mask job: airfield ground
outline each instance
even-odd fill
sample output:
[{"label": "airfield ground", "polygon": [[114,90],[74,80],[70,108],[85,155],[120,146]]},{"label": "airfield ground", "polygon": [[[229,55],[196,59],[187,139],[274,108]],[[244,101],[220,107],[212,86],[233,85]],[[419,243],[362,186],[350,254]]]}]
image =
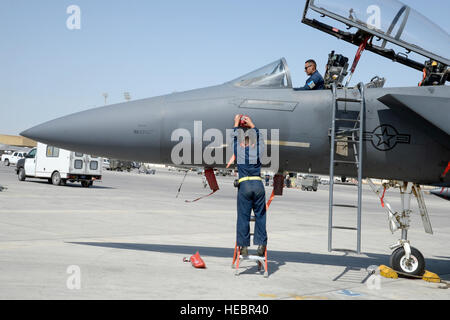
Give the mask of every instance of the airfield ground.
[{"label": "airfield ground", "polygon": [[[103,181],[88,190],[77,184],[57,187],[40,180],[18,181],[13,168],[0,165],[0,185],[9,188],[0,193],[0,299],[129,299],[196,300],[211,299],[215,300],[318,299],[450,299],[450,290],[445,284],[431,283],[419,280],[380,278],[379,285],[368,285],[366,268],[372,265],[389,265],[390,245],[397,241],[399,234],[392,235],[388,228],[387,217],[375,195],[365,185],[362,227],[362,255],[340,251],[329,253],[327,249],[328,187],[321,185],[318,192],[305,192],[298,189],[285,189],[283,197],[275,198],[268,214],[269,254],[269,275],[267,279],[257,272],[256,264],[249,261],[242,262],[239,276],[235,276],[231,264],[235,241],[236,195],[232,177],[217,177],[221,190],[207,199],[194,203],[184,202],[209,192],[202,185],[202,177],[192,172],[187,177],[179,197],[175,197],[184,174],[160,169],[153,175],[105,172]],[[409,235],[412,245],[420,250],[426,258],[427,270],[437,273],[444,280],[450,281],[450,211],[449,202],[427,194],[425,198],[434,228],[434,236],[425,234],[415,201],[411,203],[414,212]],[[356,249],[356,235],[355,231],[335,230],[334,248]],[[335,198],[339,202],[356,202],[356,188],[337,184]],[[357,213],[351,209],[342,209],[335,214],[336,225],[355,226]],[[207,269],[195,269],[182,259],[198,252],[205,261]],[[397,209],[400,204],[398,193],[391,191],[385,195]],[[268,196],[272,189],[266,188]]]}]

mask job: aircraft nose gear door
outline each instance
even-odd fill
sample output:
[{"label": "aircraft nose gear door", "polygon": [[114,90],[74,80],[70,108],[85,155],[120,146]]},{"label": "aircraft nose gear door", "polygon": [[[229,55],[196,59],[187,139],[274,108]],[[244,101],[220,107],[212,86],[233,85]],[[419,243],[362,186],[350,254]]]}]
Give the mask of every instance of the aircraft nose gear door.
[{"label": "aircraft nose gear door", "polygon": [[[389,225],[392,233],[400,229],[401,231],[401,239],[395,244],[390,247],[394,251],[390,259],[391,267],[395,270],[403,274],[414,276],[422,276],[425,271],[425,259],[419,250],[410,246],[410,242],[407,238],[410,225],[410,216],[412,212],[410,208],[411,198],[412,194],[417,198],[420,213],[426,234],[433,234],[432,228],[427,209],[424,201],[422,188],[419,185],[408,182],[400,182],[392,181],[382,184],[378,189],[371,179],[367,179],[371,188],[380,199],[382,205],[388,214]],[[395,187],[400,189],[402,208],[400,213],[393,211],[389,203],[384,200],[385,191],[391,187]]]}]

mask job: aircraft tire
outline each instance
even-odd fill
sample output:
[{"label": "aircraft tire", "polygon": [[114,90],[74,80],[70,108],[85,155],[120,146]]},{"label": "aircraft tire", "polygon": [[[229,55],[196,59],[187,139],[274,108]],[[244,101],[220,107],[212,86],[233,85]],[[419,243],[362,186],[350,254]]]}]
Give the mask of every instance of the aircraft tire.
[{"label": "aircraft tire", "polygon": [[390,262],[392,269],[402,274],[407,276],[409,275],[413,277],[422,276],[425,272],[425,260],[423,256],[420,251],[415,248],[411,247],[411,258],[412,260],[408,263],[406,260],[404,248],[400,247],[395,250],[392,254],[390,258]]}]

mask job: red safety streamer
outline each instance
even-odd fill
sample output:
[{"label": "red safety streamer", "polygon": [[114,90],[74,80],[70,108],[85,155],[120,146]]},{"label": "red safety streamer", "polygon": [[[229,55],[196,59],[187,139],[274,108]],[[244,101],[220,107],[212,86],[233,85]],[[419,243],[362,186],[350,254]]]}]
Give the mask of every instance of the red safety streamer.
[{"label": "red safety streamer", "polygon": [[204,198],[206,198],[212,195],[219,190],[219,187],[217,183],[216,177],[214,173],[214,169],[210,168],[206,169],[205,170],[205,176],[212,191],[210,194],[203,196],[191,201],[187,200],[185,200],[185,202],[190,203],[196,202]]},{"label": "red safety streamer", "polygon": [[266,205],[266,210],[267,212],[274,198],[275,194],[275,190],[273,190],[269,200]]},{"label": "red safety streamer", "polygon": [[367,36],[364,40],[359,47],[355,57],[354,61],[352,65],[351,71],[352,75],[356,69],[357,66],[361,57],[362,53],[365,49],[370,38],[370,36]]},{"label": "red safety streamer", "polygon": [[382,197],[380,198],[382,207],[384,208],[385,207],[384,203],[384,199],[386,190],[386,187],[384,187],[384,189]]},{"label": "red safety streamer", "polygon": [[450,170],[450,161],[449,161],[447,166],[442,176],[442,178],[444,178]]}]

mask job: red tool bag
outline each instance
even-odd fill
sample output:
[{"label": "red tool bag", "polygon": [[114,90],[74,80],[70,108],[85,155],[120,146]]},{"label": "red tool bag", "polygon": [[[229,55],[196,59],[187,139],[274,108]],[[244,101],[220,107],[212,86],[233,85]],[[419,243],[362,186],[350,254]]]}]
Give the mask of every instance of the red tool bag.
[{"label": "red tool bag", "polygon": [[206,268],[206,265],[202,258],[200,256],[198,250],[197,253],[195,255],[191,256],[189,260],[185,258],[182,260],[185,262],[191,262],[191,263],[194,268],[198,268],[201,269]]}]

